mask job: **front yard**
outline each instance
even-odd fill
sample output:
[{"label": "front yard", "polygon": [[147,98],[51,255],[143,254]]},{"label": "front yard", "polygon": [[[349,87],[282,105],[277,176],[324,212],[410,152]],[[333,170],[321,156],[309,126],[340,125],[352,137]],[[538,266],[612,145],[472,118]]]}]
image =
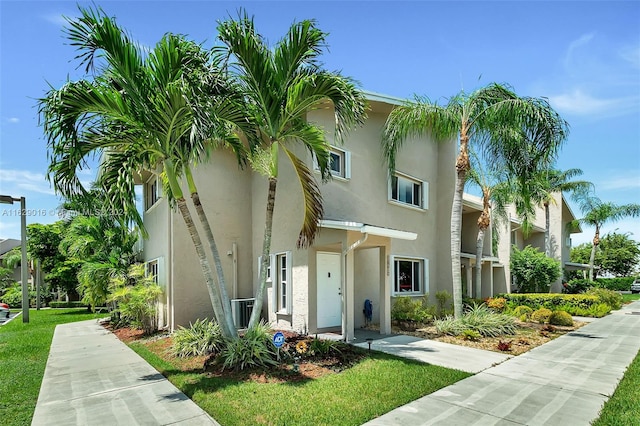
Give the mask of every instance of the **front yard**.
[{"label": "front yard", "polygon": [[160,339],[152,337],[129,342],[130,346],[222,425],[271,424],[314,425],[324,424],[359,425],[420,397],[465,378],[470,374],[437,366],[425,364],[376,352],[362,352],[360,361],[338,373],[328,368],[319,371],[315,368],[308,370],[301,365],[299,374],[292,374],[290,370],[283,372],[276,369],[267,373],[260,371],[238,372],[202,371],[203,358],[175,358],[168,350],[170,336]]}]

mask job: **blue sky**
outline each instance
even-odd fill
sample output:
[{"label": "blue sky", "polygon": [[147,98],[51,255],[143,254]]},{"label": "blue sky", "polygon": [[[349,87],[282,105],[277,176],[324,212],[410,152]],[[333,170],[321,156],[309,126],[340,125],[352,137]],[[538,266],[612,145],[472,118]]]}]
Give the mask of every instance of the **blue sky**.
[{"label": "blue sky", "polygon": [[[151,46],[166,32],[182,33],[210,47],[216,40],[216,21],[234,15],[241,5],[255,17],[257,28],[269,41],[276,42],[295,20],[315,18],[321,29],[329,33],[327,53],[323,57],[325,67],[355,78],[367,90],[405,98],[418,94],[442,101],[463,89],[469,91],[492,82],[509,83],[519,95],[546,97],[570,124],[571,134],[557,161],[560,169],[582,168],[585,179],[595,183],[597,194],[603,200],[619,203],[640,202],[640,1],[587,1],[544,2],[538,1],[491,2],[427,1],[397,2],[373,1],[311,2],[102,1],[95,1],[141,44]],[[37,99],[43,96],[49,85],[60,87],[66,79],[80,78],[73,48],[67,45],[62,32],[65,16],[78,16],[76,2],[0,1],[0,194],[27,197],[27,205],[33,215],[27,222],[51,223],[56,220],[55,210],[60,202],[44,177],[48,166],[46,146],[37,117]],[[0,238],[19,238],[19,220],[12,206],[2,205],[0,209]],[[640,219],[628,219],[604,229],[633,233],[632,237],[640,241]],[[591,240],[593,230],[585,227],[585,232],[574,236],[574,244]],[[88,183],[92,176],[88,170],[83,177]],[[573,206],[574,214],[581,216],[577,206]]]}]

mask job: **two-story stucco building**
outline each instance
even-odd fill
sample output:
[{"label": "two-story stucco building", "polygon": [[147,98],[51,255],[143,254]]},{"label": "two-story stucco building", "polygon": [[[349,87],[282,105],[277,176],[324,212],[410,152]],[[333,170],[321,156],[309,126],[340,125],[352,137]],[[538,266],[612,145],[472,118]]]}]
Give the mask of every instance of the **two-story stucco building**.
[{"label": "two-story stucco building", "polygon": [[[319,235],[308,249],[296,249],[296,241],[303,218],[302,193],[291,165],[281,158],[274,215],[268,287],[262,314],[276,327],[306,332],[338,331],[349,341],[355,329],[364,324],[363,306],[366,299],[372,302],[374,323],[380,324],[381,334],[391,331],[390,310],[395,296],[434,294],[442,289],[451,292],[450,219],[454,180],[455,140],[437,143],[427,138],[407,141],[398,155],[395,174],[390,177],[382,154],[381,141],[384,124],[390,112],[401,100],[367,92],[370,110],[365,125],[350,132],[344,144],[332,148],[332,180],[320,185],[324,201],[324,217]],[[231,152],[217,151],[212,154],[210,163],[198,165],[194,174],[202,203],[208,214],[221,255],[229,293],[238,322],[246,319],[246,309],[257,290],[268,184],[266,178],[248,169],[241,170]],[[162,196],[158,181],[150,175],[143,175],[145,207],[144,221],[150,236],[144,243],[144,260],[165,290],[162,305],[161,324],[171,329],[213,314],[197,257],[181,215],[171,211]],[[497,257],[491,251],[491,235],[488,231],[486,238],[481,297],[510,291],[508,263],[508,238],[504,239]],[[483,205],[473,196],[465,195],[462,244],[463,282],[471,295],[475,257],[476,221]],[[333,134],[333,111],[327,109],[310,112],[307,119],[325,128],[330,142]],[[300,147],[296,152],[313,169],[313,158]],[[565,235],[560,230],[559,241]]]}]

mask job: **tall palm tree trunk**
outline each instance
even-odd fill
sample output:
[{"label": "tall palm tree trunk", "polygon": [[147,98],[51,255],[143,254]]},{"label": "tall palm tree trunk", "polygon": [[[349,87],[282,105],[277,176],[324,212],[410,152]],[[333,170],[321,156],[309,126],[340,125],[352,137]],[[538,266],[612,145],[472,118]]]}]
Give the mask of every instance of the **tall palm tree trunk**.
[{"label": "tall palm tree trunk", "polygon": [[599,234],[600,234],[599,229],[599,227],[596,223],[596,229],[595,234],[593,239],[593,243],[590,255],[589,266],[589,281],[593,281],[594,279],[594,269],[595,255],[600,241]]},{"label": "tall palm tree trunk", "polygon": [[[267,201],[265,227],[259,281],[259,286],[256,295],[256,299],[249,323],[249,328],[254,327],[260,321],[263,304],[264,295],[266,287],[267,271],[270,264],[270,251],[272,231],[273,217],[277,183],[277,178],[270,176]],[[273,291],[277,291],[276,276],[276,271],[272,271]],[[277,306],[273,308],[278,309]]]},{"label": "tall palm tree trunk", "polygon": [[183,218],[190,236],[191,236],[201,267],[205,280],[215,315],[218,322],[225,337],[235,337],[235,329],[230,329],[226,321],[224,321],[224,310],[220,300],[220,296],[214,282],[210,264],[207,258],[200,236],[194,223],[190,212],[183,197],[176,198],[178,208]]},{"label": "tall palm tree trunk", "polygon": [[485,233],[485,229],[479,228],[477,236],[476,245],[476,258],[475,281],[475,285],[474,298],[478,299],[482,298],[482,262],[484,239]]},{"label": "tall palm tree trunk", "polygon": [[550,230],[550,212],[549,203],[545,201],[544,205],[545,213],[545,234],[544,238],[545,238],[544,242],[545,246],[545,255],[550,258],[551,257],[551,253]]},{"label": "tall palm tree trunk", "polygon": [[460,138],[460,150],[456,162],[456,171],[455,190],[452,203],[451,222],[451,251],[452,273],[452,287],[454,311],[454,317],[459,319],[462,315],[462,291],[460,254],[461,248],[462,208],[463,195],[466,178],[470,167],[468,148],[469,139],[465,123],[463,123]]},{"label": "tall palm tree trunk", "polygon": [[205,237],[207,238],[214,262],[217,277],[220,296],[220,300],[223,310],[224,320],[231,331],[232,329],[235,333],[236,327],[233,320],[230,301],[226,288],[226,281],[224,277],[220,255],[208,219],[200,201],[198,192],[193,192],[191,195],[193,203],[196,209],[197,214],[205,233]]},{"label": "tall palm tree trunk", "polygon": [[475,298],[479,299],[482,298],[482,260],[484,244],[484,239],[486,231],[490,225],[490,200],[491,194],[489,188],[483,188],[483,210],[477,222],[478,226],[478,231],[476,243],[476,267]]}]

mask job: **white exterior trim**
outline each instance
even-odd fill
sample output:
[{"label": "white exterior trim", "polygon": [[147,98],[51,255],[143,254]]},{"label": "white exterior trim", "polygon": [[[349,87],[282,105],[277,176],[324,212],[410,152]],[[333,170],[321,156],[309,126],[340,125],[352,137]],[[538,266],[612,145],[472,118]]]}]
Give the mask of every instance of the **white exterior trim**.
[{"label": "white exterior trim", "polygon": [[417,239],[417,233],[410,232],[406,231],[396,230],[389,228],[379,227],[356,222],[329,220],[320,220],[320,227],[325,228],[359,232],[372,235],[412,241]]}]

